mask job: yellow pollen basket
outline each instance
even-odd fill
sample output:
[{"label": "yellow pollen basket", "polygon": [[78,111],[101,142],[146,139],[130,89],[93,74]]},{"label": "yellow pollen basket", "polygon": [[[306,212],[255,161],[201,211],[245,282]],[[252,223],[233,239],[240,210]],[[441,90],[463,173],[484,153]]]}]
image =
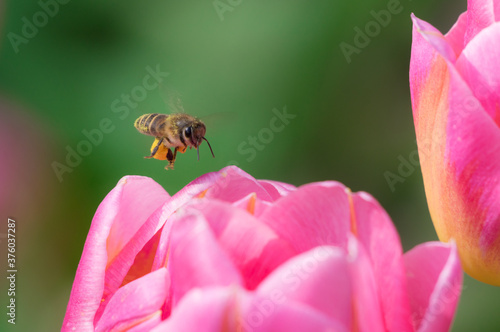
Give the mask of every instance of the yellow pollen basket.
[{"label": "yellow pollen basket", "polygon": [[[158,149],[156,153],[153,158],[160,160],[167,160],[167,155],[169,148],[168,148],[163,144],[161,144],[158,148]],[[157,146],[159,139],[157,138],[156,137],[150,149],[151,152],[151,154],[156,146]]]}]

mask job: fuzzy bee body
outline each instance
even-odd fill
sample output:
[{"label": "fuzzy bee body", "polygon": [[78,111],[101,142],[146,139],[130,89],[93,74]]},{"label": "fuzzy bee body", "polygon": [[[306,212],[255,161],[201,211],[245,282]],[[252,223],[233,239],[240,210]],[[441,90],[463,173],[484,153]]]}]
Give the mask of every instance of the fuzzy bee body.
[{"label": "fuzzy bee body", "polygon": [[[174,164],[177,152],[184,153],[188,147],[195,147],[198,152],[198,160],[199,158],[199,146],[204,139],[207,142],[213,155],[210,145],[204,136],[206,132],[206,127],[202,121],[190,115],[182,113],[170,114],[164,114],[153,113],[140,116],[134,123],[135,128],[141,133],[147,135],[156,137],[151,149],[151,155],[144,158],[154,158],[162,160],[168,160],[169,164],[164,168],[169,169],[173,169]],[[174,148],[174,152],[171,151],[170,148]]]},{"label": "fuzzy bee body", "polygon": [[186,146],[186,143],[182,141],[182,130],[191,123],[200,122],[204,127],[203,123],[190,115],[184,114],[173,114],[169,115],[165,114],[151,113],[153,114],[144,114],[135,121],[134,126],[140,133],[158,138],[164,138],[163,144],[168,148],[175,147]]},{"label": "fuzzy bee body", "polygon": [[135,121],[134,125],[137,130],[143,134],[158,137],[162,136],[164,128],[166,126],[169,115],[163,114],[153,113],[151,114],[145,114],[141,116]]}]

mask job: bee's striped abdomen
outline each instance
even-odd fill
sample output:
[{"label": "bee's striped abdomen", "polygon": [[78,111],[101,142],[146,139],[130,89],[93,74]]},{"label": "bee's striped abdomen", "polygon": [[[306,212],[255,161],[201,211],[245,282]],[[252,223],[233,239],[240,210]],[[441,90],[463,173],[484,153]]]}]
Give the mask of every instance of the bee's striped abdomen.
[{"label": "bee's striped abdomen", "polygon": [[148,135],[158,137],[163,137],[164,128],[167,122],[168,115],[155,113],[150,114],[145,114],[141,116],[135,121],[134,125],[137,130],[142,133]]}]

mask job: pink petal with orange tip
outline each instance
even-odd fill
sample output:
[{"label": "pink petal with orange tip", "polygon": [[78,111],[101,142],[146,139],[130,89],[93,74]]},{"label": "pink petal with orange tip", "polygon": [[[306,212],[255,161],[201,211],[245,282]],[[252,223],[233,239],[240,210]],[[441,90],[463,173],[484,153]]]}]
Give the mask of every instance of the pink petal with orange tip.
[{"label": "pink petal with orange tip", "polygon": [[119,289],[110,300],[100,319],[96,324],[95,331],[107,331],[115,329],[119,326],[119,330],[125,330],[141,323],[147,318],[160,310],[168,294],[170,284],[170,280],[167,270],[163,268],[155,271],[133,281]]},{"label": "pink petal with orange tip", "polygon": [[255,193],[251,193],[237,201],[232,203],[232,206],[244,210],[258,218],[268,208],[272,206],[272,202],[264,201],[259,199]]},{"label": "pink petal with orange tip", "polygon": [[[101,302],[104,287],[105,271],[108,264],[146,220],[151,213],[170,196],[155,182],[149,178],[136,176],[129,176],[121,179],[116,186],[105,198],[97,210],[91,225],[76,274],[63,324],[62,331],[93,331],[94,316]],[[109,237],[113,238],[112,243],[108,243]],[[127,230],[120,227],[129,228]]]},{"label": "pink petal with orange tip", "polygon": [[[419,68],[420,62],[413,62],[413,53],[418,58],[420,41],[413,45],[411,67],[413,72],[427,73],[427,81],[411,81],[412,97],[421,96],[420,100],[414,100],[414,112],[417,116],[415,124],[423,174],[429,208],[439,238],[443,241],[447,241],[451,238],[455,238],[465,272],[476,278],[491,284],[500,285],[500,192],[500,130],[496,122],[498,93],[493,89],[499,86],[498,77],[490,76],[498,64],[494,61],[500,51],[497,44],[499,33],[498,23],[494,23],[482,31],[465,47],[456,64],[448,59],[447,54],[436,53],[444,48],[442,39],[433,31],[417,29],[417,39],[434,47],[437,51],[427,50],[435,56],[431,71]],[[480,103],[464,79],[471,81],[478,96],[483,96]],[[414,17],[416,27],[422,27],[421,21]],[[483,48],[488,44],[488,52]],[[490,51],[492,55],[484,55]]]},{"label": "pink petal with orange tip", "polygon": [[446,244],[437,242],[428,242],[418,246],[407,252],[404,256],[407,273],[408,287],[409,296],[413,314],[414,322],[418,332],[447,331],[451,328],[452,321],[454,316],[460,295],[463,275],[455,243]]}]

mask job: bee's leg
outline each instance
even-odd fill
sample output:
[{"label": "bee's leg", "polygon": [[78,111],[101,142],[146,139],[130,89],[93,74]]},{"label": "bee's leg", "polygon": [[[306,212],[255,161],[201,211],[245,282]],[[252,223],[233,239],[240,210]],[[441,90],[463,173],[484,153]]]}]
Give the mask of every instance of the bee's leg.
[{"label": "bee's leg", "polygon": [[165,169],[174,169],[174,164],[176,159],[176,155],[178,150],[178,148],[176,147],[173,153],[173,155],[170,149],[168,151],[167,155],[167,159],[169,162],[169,163],[166,167],[165,165]]},{"label": "bee's leg", "polygon": [[166,157],[169,162],[171,162],[174,158],[174,156],[171,150],[169,149],[168,148]]},{"label": "bee's leg", "polygon": [[146,156],[143,158],[150,159],[148,158],[153,158],[156,153],[157,152],[160,145],[162,144],[163,140],[162,138],[156,138],[158,141],[157,145],[155,147],[151,153],[151,155],[150,156]]}]

